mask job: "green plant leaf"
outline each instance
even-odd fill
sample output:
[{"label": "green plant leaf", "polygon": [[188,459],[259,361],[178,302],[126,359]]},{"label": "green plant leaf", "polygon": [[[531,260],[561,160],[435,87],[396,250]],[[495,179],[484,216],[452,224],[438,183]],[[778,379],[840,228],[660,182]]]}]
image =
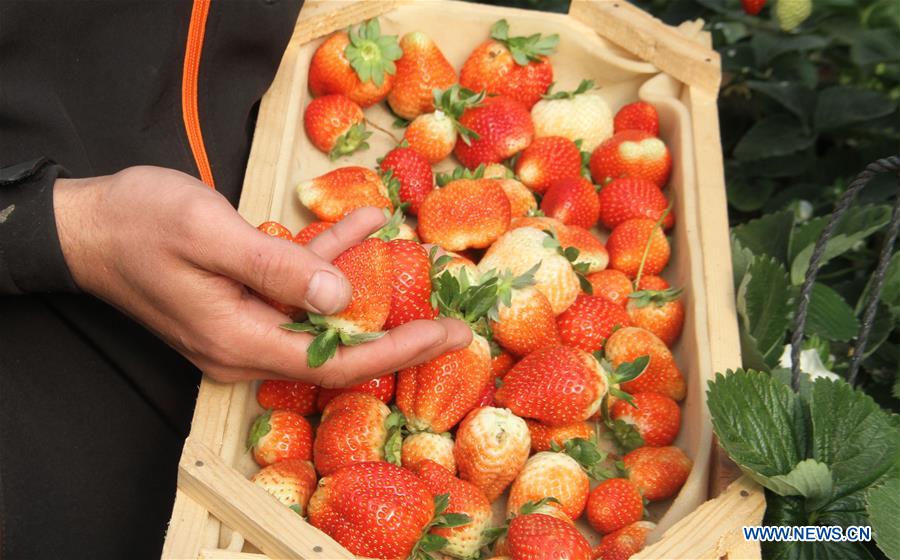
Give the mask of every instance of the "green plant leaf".
[{"label": "green plant leaf", "polygon": [[827,465],[818,462],[812,459],[807,459],[800,462],[787,474],[768,477],[764,485],[774,492],[782,496],[797,495],[807,498],[808,503],[821,505],[832,495],[833,483],[830,471]]},{"label": "green plant leaf", "polygon": [[743,161],[750,161],[779,156],[784,156],[797,153],[810,147],[815,140],[814,136],[804,128],[800,121],[785,114],[776,114],[757,121],[741,139],[738,143],[733,152],[736,159]]},{"label": "green plant leaf", "polygon": [[740,224],[732,228],[732,236],[739,241],[741,246],[749,250],[756,255],[770,255],[786,266],[788,262],[788,251],[794,219],[794,212],[787,210],[764,215],[757,219]]},{"label": "green plant leaf", "polygon": [[789,317],[791,313],[789,287],[784,267],[774,259],[768,256],[755,256],[751,262],[737,290],[737,309],[740,321],[746,332],[756,341],[758,350],[764,357],[783,344],[784,335],[789,325]]},{"label": "green plant leaf", "polygon": [[334,329],[328,329],[315,337],[307,350],[307,363],[310,368],[318,368],[335,355],[340,338],[339,332]]},{"label": "green plant leaf", "polygon": [[787,36],[782,33],[775,33],[759,30],[753,36],[750,41],[758,67],[764,67],[775,58],[785,53],[798,52],[821,49],[828,45],[828,39],[818,35],[805,35]]},{"label": "green plant leaf", "polygon": [[[752,212],[761,209],[769,198],[770,198],[775,187],[775,182],[770,180],[761,180],[754,177],[736,177],[732,173],[726,186],[727,199],[730,206],[743,212]],[[754,167],[755,171],[759,169],[755,164]]]},{"label": "green plant leaf", "polygon": [[746,85],[752,90],[757,91],[769,97],[778,103],[805,123],[809,122],[812,110],[815,105],[816,94],[811,88],[799,83],[790,82],[749,80]]},{"label": "green plant leaf", "polygon": [[734,288],[737,289],[753,258],[754,254],[750,249],[745,248],[739,240],[732,234],[731,239],[732,268],[734,276]]},{"label": "green plant leaf", "polygon": [[824,284],[816,282],[813,286],[809,304],[806,325],[806,335],[818,335],[828,340],[847,341],[856,336],[859,332],[860,324],[853,310],[840,295],[831,288]]},{"label": "green plant leaf", "polygon": [[897,517],[900,510],[900,477],[896,476],[889,477],[883,484],[870,488],[866,494],[866,507],[876,543],[883,553],[892,560],[900,560],[900,526],[897,522]]},{"label": "green plant leaf", "polygon": [[818,96],[815,110],[814,121],[815,129],[819,131],[834,129],[875,119],[890,114],[896,107],[895,103],[881,93],[867,89],[845,86],[834,86],[822,90]]},{"label": "green plant leaf", "polygon": [[788,475],[803,458],[806,447],[806,437],[800,398],[788,387],[764,372],[738,370],[724,375],[717,373],[715,379],[708,383],[708,403],[714,429],[721,445],[732,459],[749,475],[765,486],[768,477]]}]

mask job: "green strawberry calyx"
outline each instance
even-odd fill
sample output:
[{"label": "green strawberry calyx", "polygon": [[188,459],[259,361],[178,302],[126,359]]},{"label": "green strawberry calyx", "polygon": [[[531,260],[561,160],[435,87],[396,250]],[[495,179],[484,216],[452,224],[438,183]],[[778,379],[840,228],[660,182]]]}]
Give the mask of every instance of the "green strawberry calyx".
[{"label": "green strawberry calyx", "polygon": [[447,513],[450,501],[450,494],[440,494],[434,496],[434,516],[431,522],[423,528],[423,533],[408,557],[408,560],[435,560],[431,553],[437,552],[448,544],[447,538],[431,533],[432,528],[450,528],[459,527],[471,523],[472,517],[462,513]]},{"label": "green strawberry calyx", "polygon": [[545,37],[540,34],[518,37],[509,37],[509,25],[505,19],[500,19],[491,28],[491,38],[504,44],[509,50],[516,63],[521,66],[526,66],[533,61],[539,61],[544,57],[553,54],[559,42],[559,34],[553,34]]},{"label": "green strawberry calyx", "polygon": [[366,141],[373,133],[366,130],[365,122],[359,122],[352,125],[347,131],[336,139],[333,147],[329,153],[329,158],[333,161],[360,150],[368,149],[369,145]]},{"label": "green strawberry calyx", "polygon": [[583,79],[575,90],[571,91],[564,91],[554,92],[552,91],[555,85],[555,82],[550,84],[546,93],[541,98],[548,100],[571,99],[578,95],[583,94],[593,89],[595,85],[593,80]]},{"label": "green strawberry calyx", "polygon": [[630,362],[624,362],[613,368],[603,355],[601,350],[593,354],[608,374],[608,391],[602,402],[600,411],[601,417],[610,434],[623,454],[643,446],[645,442],[633,424],[624,420],[612,418],[609,409],[609,400],[610,396],[623,400],[636,409],[638,408],[631,395],[619,388],[620,384],[636,379],[645,372],[650,362],[650,355],[639,356]]},{"label": "green strawberry calyx", "polygon": [[608,454],[599,448],[597,442],[591,439],[577,438],[567,439],[561,447],[556,441],[550,441],[551,451],[563,453],[575,460],[592,479],[600,481],[610,478],[614,478],[618,475],[617,471],[606,466]]},{"label": "green strawberry calyx", "polygon": [[481,137],[474,131],[461,124],[458,120],[467,109],[477,107],[482,103],[487,93],[483,91],[478,93],[455,84],[449,88],[442,90],[436,87],[432,90],[435,112],[441,112],[445,117],[450,119],[456,131],[466,144],[470,145],[472,140],[477,140]]},{"label": "green strawberry calyx", "polygon": [[316,335],[307,350],[307,365],[312,368],[320,367],[334,356],[339,345],[354,346],[375,340],[384,336],[385,332],[381,331],[377,332],[349,333],[333,327],[328,326],[325,320],[325,316],[310,312],[307,316],[307,321],[281,324],[280,328],[294,332],[302,332]]},{"label": "green strawberry calyx", "polygon": [[549,496],[536,501],[528,501],[521,506],[518,512],[510,512],[509,516],[504,524],[499,526],[487,528],[482,533],[482,538],[486,541],[485,546],[491,547],[495,542],[508,533],[510,520],[520,515],[527,515],[542,511],[543,507],[551,503],[560,504],[561,502],[555,497]]},{"label": "green strawberry calyx", "polygon": [[628,295],[628,298],[635,303],[636,307],[643,308],[652,304],[657,307],[661,307],[668,303],[679,299],[683,291],[681,288],[669,288],[664,290],[642,290],[634,292]]},{"label": "green strawberry calyx", "polygon": [[376,18],[363,23],[357,28],[351,27],[348,32],[350,42],[345,49],[344,54],[362,83],[372,81],[377,87],[381,87],[384,83],[385,74],[396,74],[396,68],[394,61],[400,58],[403,54],[396,35],[381,35],[380,24]]},{"label": "green strawberry calyx", "polygon": [[489,310],[488,315],[489,320],[494,321],[499,321],[499,312],[501,304],[511,308],[513,291],[523,289],[535,285],[535,275],[543,262],[540,261],[519,276],[515,276],[509,269],[499,275],[496,270],[488,271],[483,278],[493,275],[498,277],[497,301],[493,307]]},{"label": "green strawberry calyx", "polygon": [[471,170],[462,166],[458,166],[448,173],[438,173],[436,177],[436,183],[439,188],[445,186],[451,182],[459,180],[475,180],[484,178],[485,165],[481,164],[473,170]]},{"label": "green strawberry calyx", "polygon": [[248,435],[246,446],[248,450],[258,445],[260,439],[261,439],[271,431],[271,425],[270,421],[272,410],[267,410],[267,411],[258,416],[252,425]]},{"label": "green strawberry calyx", "polygon": [[[404,209],[409,205],[406,202],[395,206],[396,210],[392,213],[386,209],[383,209],[383,212],[388,221],[378,230],[370,235],[369,238],[378,238],[387,242],[397,238],[400,233],[400,226],[405,223]],[[389,171],[385,176],[389,176],[392,172]],[[397,179],[391,179],[393,182]],[[393,195],[391,197],[393,201]]]},{"label": "green strawberry calyx", "polygon": [[543,231],[549,236],[542,242],[545,248],[555,249],[558,254],[565,257],[571,264],[573,270],[578,278],[579,284],[583,292],[589,295],[593,295],[593,286],[587,279],[588,270],[590,265],[586,262],[579,262],[578,259],[580,252],[576,247],[562,247],[560,243],[556,232],[551,228]]},{"label": "green strawberry calyx", "polygon": [[[447,265],[445,260],[432,277],[432,291],[431,300],[432,306],[437,308],[440,316],[458,319],[467,323],[475,332],[490,341],[492,339],[490,326],[487,319],[491,309],[498,303],[500,278],[495,274],[486,274],[476,278],[471,278],[466,268],[461,268],[456,275],[442,268]],[[435,262],[434,270],[444,257]]]},{"label": "green strawberry calyx", "polygon": [[401,454],[403,438],[407,431],[407,421],[405,415],[395,406],[391,406],[391,412],[385,419],[384,424],[387,434],[384,450],[385,461],[401,467]]}]

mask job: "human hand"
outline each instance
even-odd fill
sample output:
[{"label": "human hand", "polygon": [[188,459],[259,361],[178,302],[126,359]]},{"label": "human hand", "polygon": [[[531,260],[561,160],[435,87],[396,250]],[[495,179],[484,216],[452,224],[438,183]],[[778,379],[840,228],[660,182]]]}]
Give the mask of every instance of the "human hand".
[{"label": "human hand", "polygon": [[469,344],[472,332],[464,323],[448,319],[414,321],[392,330],[379,339],[359,346],[339,348],[334,358],[319,368],[308,368],[306,350],[312,339],[311,335],[288,332],[278,326],[291,320],[253,295],[248,288],[278,301],[323,314],[339,312],[350,302],[351,286],[331,261],[347,248],[360,242],[386,221],[380,209],[359,209],[303,247],[265,234],[244,221],[223,196],[186,174],[158,167],[133,167],[106,177],[57,180],[54,190],[56,220],[63,253],[74,279],[82,290],[105,300],[147,327],[216,381],[231,382],[255,378],[299,380],[327,387],[342,387],[420,363]]}]

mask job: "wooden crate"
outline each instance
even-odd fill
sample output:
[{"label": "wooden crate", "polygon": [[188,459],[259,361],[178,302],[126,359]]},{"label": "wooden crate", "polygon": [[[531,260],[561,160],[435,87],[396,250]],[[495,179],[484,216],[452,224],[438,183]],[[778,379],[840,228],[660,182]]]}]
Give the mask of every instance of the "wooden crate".
[{"label": "wooden crate", "polygon": [[[683,405],[684,426],[676,444],[695,460],[694,470],[676,499],[652,510],[659,526],[650,536],[651,545],[635,558],[759,558],[759,544],[743,542],[739,527],[759,523],[766,503],[758,486],[743,478],[732,483],[740,473],[715,449],[705,399],[706,381],[714,372],[740,364],[716,98],[720,79],[718,54],[712,50],[701,22],[687,22],[678,28],[669,27],[622,0],[574,0],[568,16],[438,0],[366,0],[306,1],[273,84],[262,102],[238,211],[252,225],[274,218],[295,231],[312,218],[296,201],[293,187],[299,180],[315,176],[334,166],[310,145],[301,127],[302,110],[310,100],[305,80],[310,56],[324,35],[379,15],[384,31],[394,33],[419,27],[434,37],[456,68],[496,19],[507,18],[516,34],[560,32],[562,39],[554,64],[561,89],[570,89],[583,77],[595,78],[613,109],[637,97],[653,103],[660,112],[662,135],[672,152],[674,165],[669,193],[678,220],[673,232],[673,258],[665,274],[673,284],[684,287],[687,311],[684,334],[673,351],[688,380],[688,396]],[[354,557],[246,479],[257,468],[242,446],[250,423],[259,412],[253,383],[223,384],[203,378],[189,438],[180,463],[178,489],[163,553],[164,558],[263,558],[259,551],[270,557],[330,559]],[[389,114],[382,108],[370,108],[366,116],[384,129],[371,138],[372,148],[346,163],[369,166],[392,145]]]}]

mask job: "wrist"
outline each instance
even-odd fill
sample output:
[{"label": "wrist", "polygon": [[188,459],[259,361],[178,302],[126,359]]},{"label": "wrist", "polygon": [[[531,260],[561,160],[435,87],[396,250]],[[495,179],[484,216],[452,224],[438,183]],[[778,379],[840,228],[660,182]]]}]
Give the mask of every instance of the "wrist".
[{"label": "wrist", "polygon": [[106,252],[103,241],[100,236],[104,228],[99,227],[104,185],[102,179],[67,179],[61,178],[56,180],[53,189],[53,204],[58,236],[63,256],[76,285],[84,291],[95,293],[98,268],[103,266],[103,260],[96,257]]}]

